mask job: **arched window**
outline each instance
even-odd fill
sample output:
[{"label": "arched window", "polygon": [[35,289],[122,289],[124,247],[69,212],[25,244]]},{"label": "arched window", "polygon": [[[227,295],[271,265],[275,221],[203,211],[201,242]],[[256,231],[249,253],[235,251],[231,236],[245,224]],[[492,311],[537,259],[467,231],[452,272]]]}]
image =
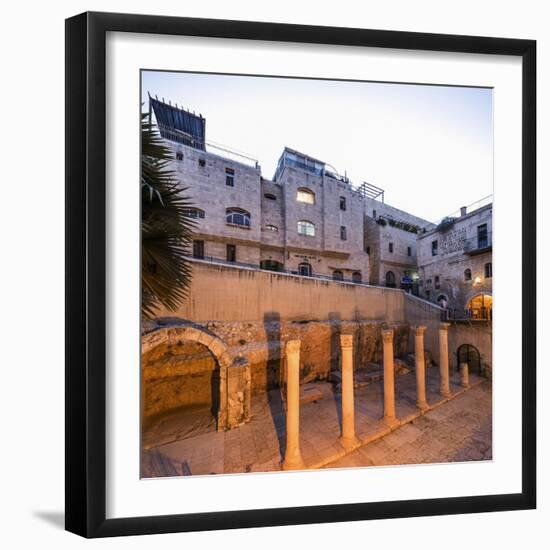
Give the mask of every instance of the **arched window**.
[{"label": "arched window", "polygon": [[299,220],[297,226],[298,234],[314,237],[315,235],[315,226],[312,222],[305,220]]},{"label": "arched window", "polygon": [[306,262],[303,262],[298,265],[298,271],[299,275],[304,276],[312,276],[312,265]]},{"label": "arched window", "polygon": [[396,284],[395,283],[395,276],[393,272],[392,271],[388,271],[386,274],[385,281],[386,279],[386,287],[393,288],[395,288]]},{"label": "arched window", "polygon": [[361,272],[357,271],[356,271],[352,273],[352,281],[355,283],[361,283],[362,281],[362,277]]},{"label": "arched window", "polygon": [[205,217],[205,213],[203,210],[196,208],[189,207],[183,209],[183,215],[186,217],[190,218],[199,219],[197,218],[204,219]]},{"label": "arched window", "polygon": [[226,210],[226,224],[237,225],[243,227],[250,228],[251,224],[251,214],[245,210],[238,208],[230,208]]},{"label": "arched window", "polygon": [[492,278],[492,263],[486,263],[484,267],[485,274],[485,278]]},{"label": "arched window", "polygon": [[268,224],[265,226],[265,230],[268,231],[274,232],[278,232],[278,227],[272,224]]},{"label": "arched window", "polygon": [[474,319],[488,320],[492,319],[492,296],[488,294],[478,294],[470,299],[467,303],[466,308],[467,314],[469,318]]},{"label": "arched window", "polygon": [[302,202],[310,204],[314,204],[315,202],[315,196],[314,192],[306,188],[299,188],[297,191],[297,200],[298,202]]},{"label": "arched window", "polygon": [[464,274],[464,280],[466,281],[470,281],[472,278],[472,274],[471,269],[467,268],[469,269],[465,269]]},{"label": "arched window", "polygon": [[338,270],[334,270],[336,271],[333,271],[333,280],[337,280],[341,281],[344,280],[344,276],[342,271]]}]

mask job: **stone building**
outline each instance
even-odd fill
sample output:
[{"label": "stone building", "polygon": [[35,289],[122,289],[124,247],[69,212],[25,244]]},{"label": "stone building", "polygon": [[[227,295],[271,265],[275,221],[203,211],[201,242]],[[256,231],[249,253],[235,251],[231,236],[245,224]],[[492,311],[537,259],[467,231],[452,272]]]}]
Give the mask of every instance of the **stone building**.
[{"label": "stone building", "polygon": [[418,235],[418,255],[420,295],[431,301],[447,304],[450,318],[491,319],[492,303],[492,204],[489,197],[469,209],[462,206],[460,213],[445,218],[434,228]]},{"label": "stone building", "polygon": [[188,212],[197,222],[193,247],[194,258],[229,262],[274,271],[310,276],[416,290],[412,283],[416,276],[416,236],[421,227],[430,227],[429,222],[383,203],[383,190],[367,183],[357,187],[325,162],[288,148],[283,149],[273,180],[265,178],[257,161],[226,148],[207,146],[205,130],[207,121],[201,116],[149,97],[161,135],[174,155],[173,168],[194,205]]}]

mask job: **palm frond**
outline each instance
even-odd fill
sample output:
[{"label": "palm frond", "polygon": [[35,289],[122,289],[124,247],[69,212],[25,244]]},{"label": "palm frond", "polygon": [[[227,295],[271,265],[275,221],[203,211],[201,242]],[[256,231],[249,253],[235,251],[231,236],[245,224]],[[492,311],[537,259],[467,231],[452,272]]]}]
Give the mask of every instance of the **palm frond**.
[{"label": "palm frond", "polygon": [[194,220],[186,217],[186,210],[193,205],[185,194],[187,189],[178,183],[174,171],[170,169],[171,151],[164,144],[156,129],[143,113],[142,118],[142,164],[141,168],[142,214],[141,228],[142,244],[142,264],[141,268],[142,290],[141,314],[143,319],[149,319],[155,316],[156,311],[162,306],[174,312],[186,297],[189,289],[192,274],[190,265],[186,257],[192,242],[192,237],[196,224]]}]

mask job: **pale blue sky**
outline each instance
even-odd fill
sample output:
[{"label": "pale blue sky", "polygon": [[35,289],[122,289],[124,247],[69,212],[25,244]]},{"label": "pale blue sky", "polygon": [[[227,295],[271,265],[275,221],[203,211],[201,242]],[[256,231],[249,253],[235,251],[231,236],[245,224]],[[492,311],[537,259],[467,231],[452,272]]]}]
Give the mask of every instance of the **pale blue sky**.
[{"label": "pale blue sky", "polygon": [[342,174],[346,173],[356,186],[365,180],[385,189],[387,203],[433,221],[493,192],[493,146],[492,93],[490,89],[259,77],[147,71],[142,73],[142,94],[147,109],[147,92],[206,116],[206,139],[244,152],[259,160],[264,177],[271,178],[283,146],[288,146],[331,164]]}]

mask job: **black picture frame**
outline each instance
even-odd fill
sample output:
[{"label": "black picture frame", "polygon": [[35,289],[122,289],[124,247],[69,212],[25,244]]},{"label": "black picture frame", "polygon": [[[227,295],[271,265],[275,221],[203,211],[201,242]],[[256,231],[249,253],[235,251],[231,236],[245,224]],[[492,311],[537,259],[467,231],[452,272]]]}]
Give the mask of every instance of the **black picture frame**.
[{"label": "black picture frame", "polygon": [[[536,508],[536,191],[536,41],[528,40],[280,24],[107,13],[84,13],[66,20],[66,509],[66,530],[87,537],[98,537],[301,524],[529,509]],[[522,339],[522,492],[510,494],[336,505],[106,519],[106,411],[106,203],[105,154],[106,33],[110,31],[276,41],[504,55],[521,57],[522,63],[523,118],[522,123],[522,264],[523,284]]]}]

